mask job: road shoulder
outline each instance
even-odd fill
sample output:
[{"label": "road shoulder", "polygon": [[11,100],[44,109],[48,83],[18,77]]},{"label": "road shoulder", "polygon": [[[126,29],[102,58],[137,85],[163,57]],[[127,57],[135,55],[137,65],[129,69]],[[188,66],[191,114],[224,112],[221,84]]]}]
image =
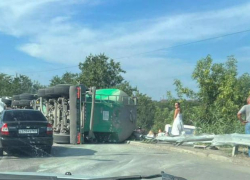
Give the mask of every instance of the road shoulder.
[{"label": "road shoulder", "polygon": [[244,166],[250,166],[250,162],[248,158],[244,157],[231,157],[222,153],[222,152],[217,150],[201,149],[197,149],[192,147],[184,146],[175,146],[172,144],[151,144],[135,141],[127,141],[127,143],[133,146],[139,146],[147,148],[152,148],[165,150],[182,153],[186,153],[195,155],[199,157],[207,158],[218,161],[222,162],[226,162],[243,165]]}]

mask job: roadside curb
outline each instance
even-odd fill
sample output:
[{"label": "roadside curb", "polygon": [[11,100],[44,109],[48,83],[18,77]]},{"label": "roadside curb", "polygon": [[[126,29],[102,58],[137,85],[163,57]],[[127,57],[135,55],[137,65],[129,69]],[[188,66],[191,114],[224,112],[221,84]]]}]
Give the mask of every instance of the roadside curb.
[{"label": "roadside curb", "polygon": [[245,166],[250,166],[250,161],[248,161],[241,159],[233,157],[228,157],[221,155],[211,153],[207,152],[201,152],[197,150],[193,149],[193,150],[184,149],[180,147],[174,147],[167,145],[165,146],[161,144],[162,145],[154,144],[148,144],[140,142],[132,141],[127,141],[127,144],[133,145],[150,148],[161,149],[177,152],[182,153],[192,154],[200,157],[207,158],[218,161],[223,162],[227,162],[244,165]]}]

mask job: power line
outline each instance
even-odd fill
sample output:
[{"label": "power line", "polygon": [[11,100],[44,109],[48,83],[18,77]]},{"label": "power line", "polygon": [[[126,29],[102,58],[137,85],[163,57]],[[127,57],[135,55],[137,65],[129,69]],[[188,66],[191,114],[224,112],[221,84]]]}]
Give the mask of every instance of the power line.
[{"label": "power line", "polygon": [[[231,33],[218,36],[213,37],[200,40],[190,42],[176,45],[163,48],[143,52],[134,54],[127,56],[115,58],[113,59],[117,60],[122,59],[129,58],[140,55],[151,53],[159,51],[162,51],[179,47],[193,44],[202,42],[216,39],[225,37],[234,35],[243,33],[250,32],[250,29],[245,30]],[[74,66],[70,66],[62,68],[53,69],[40,71],[26,72],[22,72],[25,73],[37,73],[53,71],[58,70],[71,68],[79,66],[77,65]]]},{"label": "power line", "polygon": [[35,73],[48,72],[58,70],[71,68],[78,67],[78,65],[74,65],[76,66],[70,66],[61,68],[53,69],[46,70],[38,71],[24,72],[23,72],[19,74],[26,73],[24,74],[31,73]]},{"label": "power line", "polygon": [[228,34],[218,36],[204,39],[195,41],[182,44],[171,46],[164,48],[157,49],[153,50],[140,53],[132,54],[133,55],[117,58],[114,59],[118,60],[116,59],[121,59],[133,57],[139,55],[147,54],[150,53],[160,51],[166,50],[182,46],[184,46],[188,45],[202,42],[211,40],[225,37],[230,36],[237,34],[243,33],[250,32],[250,29],[242,31],[240,31]]}]

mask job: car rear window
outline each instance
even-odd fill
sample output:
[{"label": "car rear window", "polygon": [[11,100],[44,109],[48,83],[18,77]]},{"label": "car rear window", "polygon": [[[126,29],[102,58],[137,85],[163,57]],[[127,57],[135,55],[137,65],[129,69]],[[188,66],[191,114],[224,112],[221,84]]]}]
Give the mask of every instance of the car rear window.
[{"label": "car rear window", "polygon": [[43,114],[39,111],[23,111],[20,110],[16,111],[7,111],[4,113],[3,120],[4,122],[9,121],[47,121]]}]

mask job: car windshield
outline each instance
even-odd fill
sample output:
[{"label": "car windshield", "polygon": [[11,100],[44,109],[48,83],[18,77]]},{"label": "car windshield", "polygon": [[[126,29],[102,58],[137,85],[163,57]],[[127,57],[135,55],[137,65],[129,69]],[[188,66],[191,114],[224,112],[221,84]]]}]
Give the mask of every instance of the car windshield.
[{"label": "car windshield", "polygon": [[3,116],[3,122],[16,121],[47,121],[43,114],[41,112],[37,111],[31,111],[23,110],[25,111],[19,110],[15,111],[6,111]]},{"label": "car windshield", "polygon": [[250,179],[250,19],[250,0],[0,0],[0,175],[6,172],[62,175],[67,174],[67,178],[74,177],[84,178],[140,175],[147,176],[163,172],[192,180],[203,180],[218,179],[223,180]]}]

